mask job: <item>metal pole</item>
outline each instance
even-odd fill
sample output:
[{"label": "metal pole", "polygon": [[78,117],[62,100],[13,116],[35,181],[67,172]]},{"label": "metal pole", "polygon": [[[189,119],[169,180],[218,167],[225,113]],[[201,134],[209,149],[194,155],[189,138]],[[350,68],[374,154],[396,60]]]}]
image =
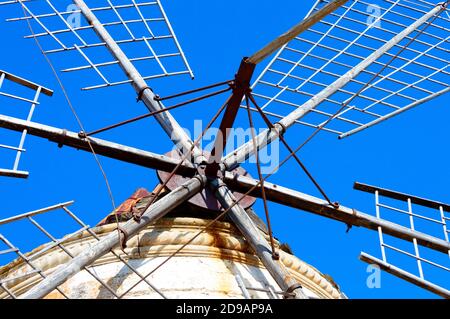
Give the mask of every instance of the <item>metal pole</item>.
[{"label": "metal pole", "polygon": [[158,219],[162,217],[181,204],[202,190],[206,182],[206,177],[198,175],[180,186],[164,197],[149,207],[143,214],[139,223],[133,220],[130,220],[121,226],[121,232],[125,237],[119,235],[119,232],[114,231],[77,256],[66,264],[61,266],[44,280],[21,296],[20,299],[34,299],[43,298],[61,284],[87,266],[119,245],[124,238],[130,238],[136,235],[148,225]]},{"label": "metal pole", "polygon": [[336,0],[329,3],[321,9],[315,13],[309,16],[296,25],[288,31],[277,38],[271,42],[263,48],[246,60],[250,63],[257,64],[263,60],[274,52],[282,47],[287,43],[293,39],[299,34],[306,30],[315,24],[326,16],[340,7],[345,4],[349,0]]},{"label": "metal pole", "polygon": [[69,202],[65,202],[54,205],[44,208],[37,210],[32,211],[22,214],[17,215],[15,216],[0,220],[0,225],[2,225],[14,222],[25,218],[34,216],[48,212],[66,207],[71,205],[75,202],[73,201],[67,201]]},{"label": "metal pole", "polygon": [[307,298],[302,291],[301,287],[297,281],[292,277],[281,263],[273,259],[272,251],[270,245],[242,207],[238,204],[235,204],[237,200],[234,197],[229,189],[219,178],[211,182],[211,185],[215,191],[215,195],[221,203],[224,209],[232,208],[228,211],[228,215],[252,247],[263,264],[283,291],[287,293],[294,293],[296,299],[305,299]]},{"label": "metal pole", "polygon": [[[275,129],[271,131],[267,130],[261,133],[257,138],[257,148],[259,149],[267,145],[276,139],[297,121],[347,84],[356,77],[368,67],[406,37],[413,32],[432,17],[443,10],[443,6],[439,4],[431,10],[395,36],[361,62],[338,79],[295,110],[282,119],[275,125]],[[227,169],[231,170],[250,157],[255,152],[251,140],[233,152],[224,157],[223,161]]]},{"label": "metal pole", "polygon": [[450,299],[450,291],[425,280],[414,275],[390,264],[376,258],[365,253],[361,253],[359,259],[369,264],[374,264],[378,265],[381,269],[398,277],[416,285],[422,288],[432,292],[444,298]]},{"label": "metal pole", "polygon": [[413,108],[425,103],[433,99],[449,92],[450,92],[450,87],[441,90],[425,97],[425,98],[418,100],[406,106],[379,118],[370,122],[371,123],[364,124],[357,128],[349,131],[340,135],[339,134],[339,139],[342,139],[357,133],[375,125],[389,119],[402,113]]},{"label": "metal pole", "polygon": [[[155,100],[155,95],[152,90],[148,87],[144,79],[106,29],[97,18],[90,8],[86,4],[83,0],[72,0],[79,7],[81,12],[92,27],[101,40],[105,42],[107,47],[113,56],[118,60],[119,64],[129,79],[130,79],[139,99],[143,101],[147,108],[152,112],[158,111],[164,108],[163,104]],[[166,133],[183,153],[190,152],[192,148],[193,159],[196,164],[207,161],[203,156],[201,151],[198,147],[193,147],[193,142],[177,122],[168,112],[155,114],[155,117]]]},{"label": "metal pole", "polygon": [[[170,172],[178,165],[178,161],[169,157],[149,152],[135,148],[112,142],[96,138],[89,137],[89,141],[96,153],[100,155],[149,168]],[[47,139],[53,142],[57,143],[61,146],[63,145],[86,151],[91,152],[87,139],[79,137],[78,133],[73,132],[62,129],[11,117],[0,115],[0,127],[7,129],[21,132],[27,129],[27,134]],[[183,175],[193,176],[196,172],[195,168],[187,162],[181,165],[177,171],[178,174]]]},{"label": "metal pole", "polygon": [[[23,130],[19,144],[18,148],[21,149],[17,151],[16,157],[13,168],[14,171],[18,170],[18,168],[21,156],[23,151],[22,151],[27,133],[27,130]],[[36,105],[42,89],[40,86],[36,91],[34,99],[34,103],[32,103],[27,117],[27,121],[31,121],[33,115],[35,110]]]}]

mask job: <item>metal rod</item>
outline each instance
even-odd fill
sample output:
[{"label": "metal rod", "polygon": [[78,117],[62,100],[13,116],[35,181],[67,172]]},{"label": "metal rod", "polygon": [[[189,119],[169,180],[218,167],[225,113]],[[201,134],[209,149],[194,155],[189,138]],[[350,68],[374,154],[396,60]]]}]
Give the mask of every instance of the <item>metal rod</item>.
[{"label": "metal rod", "polygon": [[229,189],[219,178],[210,182],[213,188],[217,197],[224,209],[232,208],[228,211],[228,215],[243,235],[274,279],[283,291],[287,293],[294,293],[296,299],[303,299],[307,298],[304,294],[298,282],[290,275],[286,269],[280,262],[273,259],[272,253],[270,245],[245,211],[239,204],[235,205],[236,200]]},{"label": "metal rod", "polygon": [[[128,84],[132,83],[132,80],[126,80],[122,81],[112,82],[108,84],[101,84],[82,88],[82,90],[89,90],[103,88],[115,86],[124,84]],[[143,79],[146,80],[154,79],[163,77],[179,75],[186,74],[189,72],[187,71],[181,71],[177,72],[173,72],[166,74],[159,74],[147,76],[144,76]],[[165,108],[160,108],[163,109]]]},{"label": "metal rod", "polygon": [[[33,19],[29,16],[21,16],[23,17],[11,18],[10,18],[5,21],[10,22]],[[112,7],[108,6],[103,6],[105,7],[100,7],[92,8],[90,9],[94,12],[99,11],[103,11],[112,10]],[[46,18],[58,16],[57,15],[56,13],[46,13],[44,14],[36,15],[37,18]],[[123,9],[132,8],[135,6],[132,4],[125,4],[121,5],[115,5],[114,7],[117,9]],[[58,12],[62,15],[70,15],[74,13],[81,13],[81,11],[79,10],[72,10],[70,11],[64,11]],[[142,3],[139,3],[136,5],[141,6],[146,6],[155,5],[158,3],[154,2],[146,2]],[[22,2],[29,2],[33,0],[31,0],[19,0]],[[13,0],[15,1],[11,1],[11,3],[16,3],[19,1],[17,0]],[[0,3],[0,5],[2,4],[4,3]]]},{"label": "metal rod", "polygon": [[[114,231],[77,256],[65,265],[59,268],[45,279],[19,297],[22,299],[34,299],[43,298],[55,288],[63,283],[69,278],[79,272],[80,269],[89,265],[97,259],[106,254],[112,249],[120,244],[122,239],[118,232]],[[202,176],[197,176],[189,180],[155,203],[144,212],[139,223],[133,220],[125,223],[120,227],[129,239],[134,236],[144,229],[151,223],[157,220],[165,215],[182,203],[190,198],[202,190],[206,182],[206,178]]]},{"label": "metal rod", "polygon": [[[341,206],[337,210],[330,207],[326,201],[272,184],[266,182],[265,186],[268,200],[304,210],[340,221],[344,223],[376,230],[378,226],[383,226],[384,233],[409,240],[420,235],[421,233],[411,231],[396,224],[388,222],[360,212],[353,213],[352,209]],[[145,167],[171,172],[179,163],[174,159],[118,144],[91,137],[91,142],[96,152],[100,155],[106,156]],[[77,133],[71,132],[64,132],[64,130],[0,115],[0,127],[21,131],[27,127],[29,134],[49,139],[52,141],[87,151],[90,151],[86,140],[79,138]],[[228,172],[225,176],[226,183],[234,190],[248,191],[252,187],[257,185],[257,181],[244,176],[236,176]],[[448,252],[450,248],[449,244],[442,240],[436,241],[426,236],[420,236],[419,244],[429,247],[432,246],[441,247],[440,251]],[[194,167],[187,164],[181,164],[178,173],[192,176],[196,171]],[[259,191],[255,191],[250,194],[257,197],[261,196]],[[441,204],[446,211],[450,211],[450,205]],[[413,204],[415,199],[412,195]]]},{"label": "metal rod", "polygon": [[[258,148],[265,146],[278,138],[279,134],[293,125],[296,121],[304,116],[319,105],[327,98],[331,96],[357,76],[375,61],[423,24],[427,22],[430,18],[442,11],[443,7],[438,5],[429,12],[413,23],[395,36],[378,49],[371,54],[352,69],[347,72],[331,84],[301,106],[279,121],[280,126],[275,125],[276,131],[267,130],[258,135]],[[223,161],[227,169],[233,169],[240,163],[251,156],[255,151],[251,142],[247,142],[234,152],[224,157]]]},{"label": "metal rod", "polygon": [[0,169],[0,176],[8,177],[21,178],[28,178],[29,174],[29,172],[25,171],[21,171],[5,169]]},{"label": "metal rod", "polygon": [[274,40],[246,60],[250,63],[257,64],[276,51],[282,47],[287,43],[293,39],[299,34],[303,32],[319,21],[330,13],[334,11],[347,2],[349,0],[336,0],[331,2],[318,11],[310,15],[303,20],[298,24],[285,33]]},{"label": "metal rod", "polygon": [[[71,32],[71,30],[77,31],[94,29],[91,25],[85,25],[87,26],[73,27],[71,28],[73,29],[62,29],[54,31],[53,34],[59,34]],[[49,34],[45,32],[41,32],[43,33],[37,33],[30,35],[24,36],[25,39],[47,36]],[[119,21],[115,21],[111,22],[107,22],[102,25],[106,26],[116,26],[121,24],[121,22]],[[128,24],[135,23],[140,23],[143,21],[140,19],[130,19],[130,20],[123,21]],[[150,21],[159,22],[163,21],[163,18],[152,18],[148,19],[145,19],[145,21],[150,22]],[[163,38],[171,38],[171,36],[166,36]],[[73,11],[72,14],[76,12],[77,11]],[[152,39],[158,38],[160,37],[155,37]],[[9,21],[11,20],[6,20]]]},{"label": "metal rod", "polygon": [[251,299],[251,297],[247,289],[243,280],[239,274],[236,274],[235,276],[237,283],[241,290],[245,299]]},{"label": "metal rod", "polygon": [[0,283],[0,288],[1,288],[13,299],[17,299],[17,298],[12,291],[11,291],[2,283]]},{"label": "metal rod", "polygon": [[355,182],[353,188],[357,190],[369,193],[374,193],[378,191],[380,195],[399,200],[404,201],[408,201],[410,198],[412,203],[416,204],[430,208],[439,209],[441,206],[445,211],[450,212],[450,205],[440,202],[431,200],[404,193],[403,193],[388,189],[374,186],[358,182]]},{"label": "metal rod", "polygon": [[[264,181],[259,158],[259,152],[255,152],[255,156],[257,168],[258,176],[260,182],[260,186],[264,209],[265,213],[267,228],[269,235],[272,253],[274,258],[279,258],[279,254],[276,252],[272,229],[271,224],[270,216],[266,198],[264,190]],[[246,101],[247,111],[252,138],[255,147],[256,147],[256,143],[255,139],[256,135],[250,108],[249,93],[246,97]]]},{"label": "metal rod", "polygon": [[[27,121],[31,121],[33,115],[35,110],[36,104],[38,103],[38,99],[40,95],[42,89],[40,86],[36,91],[34,99],[32,103],[27,117]],[[15,162],[14,163],[13,170],[17,171],[22,152],[23,151],[18,150],[16,154]],[[27,133],[27,130],[23,130],[21,136],[21,137],[18,148],[23,149]]]},{"label": "metal rod", "polygon": [[[449,219],[445,217],[444,211],[442,206],[440,206],[439,209],[440,214],[442,222],[444,237],[447,242],[449,241],[449,236],[448,234],[450,233],[447,229],[447,226],[446,219]],[[448,252],[449,258],[450,256],[450,250],[449,248]]]},{"label": "metal rod", "polygon": [[[379,238],[381,252],[383,261],[386,262],[387,262],[386,250],[385,249],[384,244],[383,231],[382,227],[377,227],[378,234]],[[375,193],[375,203],[376,217],[379,219],[381,219],[380,213],[379,198],[379,193],[377,190]],[[416,240],[415,238],[412,240]]]},{"label": "metal rod", "polygon": [[34,90],[37,90],[40,86],[41,88],[42,93],[48,96],[52,96],[53,94],[53,90],[47,88],[35,83],[7,72],[2,70],[0,70],[0,74],[4,74],[4,79],[6,79],[24,86]]},{"label": "metal rod", "polygon": [[184,52],[173,29],[171,24],[161,3],[160,0],[156,0],[157,3],[166,24],[170,32],[179,51],[181,55],[185,65],[188,70],[190,75],[193,80],[194,76],[194,75],[192,70],[188,62]]},{"label": "metal rod", "polygon": [[447,88],[426,97],[388,114],[372,121],[372,122],[363,125],[359,127],[345,133],[339,135],[339,139],[342,139],[357,133],[391,118],[420,105],[449,92],[450,92],[450,87]]},{"label": "metal rod", "polygon": [[[71,72],[83,70],[90,69],[94,67],[98,67],[96,68],[114,65],[120,63],[117,61],[110,61],[108,62],[96,63],[93,65],[85,65],[77,67],[68,68],[60,71],[63,72]],[[144,57],[130,58],[131,63],[132,62],[150,60],[155,59],[155,57],[153,56],[146,56]],[[162,54],[158,56],[159,58],[174,57],[181,55],[178,53],[169,53],[167,54]]]},{"label": "metal rod", "polygon": [[376,258],[367,254],[363,252],[361,253],[359,259],[369,264],[374,264],[378,265],[381,269],[398,277],[418,286],[422,288],[432,292],[442,297],[449,299],[450,297],[450,291],[442,287],[436,285],[428,281],[422,279],[412,274]]},{"label": "metal rod", "polygon": [[172,95],[161,97],[157,97],[157,101],[161,101],[175,98],[195,93],[213,88],[220,86],[227,85],[231,85],[233,82],[233,80],[227,80],[229,81],[225,81],[216,83],[206,86],[199,88],[178,93]]},{"label": "metal rod", "polygon": [[[145,38],[145,40],[154,40],[169,39],[173,37],[170,35],[162,35],[164,36],[150,37],[144,37],[136,39],[131,39],[117,40],[116,43],[119,44],[126,44],[130,43],[143,42]],[[79,45],[79,48],[82,49],[94,48],[103,46],[107,46],[107,42],[100,42],[96,43],[92,43],[87,45]],[[44,51],[44,53],[49,54],[51,54],[63,52],[67,52],[72,50],[76,50],[75,46],[70,46],[72,47],[68,47],[65,49],[55,49]],[[33,37],[32,35],[31,38]]]},{"label": "metal rod", "polygon": [[230,90],[229,88],[214,92],[183,102],[165,108],[158,111],[153,112],[141,115],[128,120],[123,121],[103,128],[93,131],[89,132],[84,135],[91,136],[111,129],[115,128],[137,121],[153,116],[157,114],[169,111],[192,103],[221,94],[226,92]]},{"label": "metal rod", "polygon": [[[138,71],[106,29],[100,22],[92,11],[83,0],[73,0],[76,5],[80,8],[81,12],[89,23],[94,27],[94,30],[101,39],[105,42],[107,47],[113,56],[120,62],[120,66],[131,81],[134,88],[139,97],[151,112],[158,111],[164,107],[160,102],[155,101],[155,95]],[[188,152],[192,147],[193,143],[187,134],[178,123],[168,112],[156,115],[155,118],[177,147],[179,147],[182,153]],[[193,160],[198,163],[203,162],[206,160],[203,156],[201,150],[194,146],[193,153]]]},{"label": "metal rod", "polygon": [[41,214],[58,209],[68,206],[72,205],[75,201],[67,201],[69,202],[65,202],[54,205],[44,208],[37,210],[32,211],[22,214],[17,215],[15,216],[0,220],[0,225],[2,225],[17,221],[25,218],[35,216]]}]

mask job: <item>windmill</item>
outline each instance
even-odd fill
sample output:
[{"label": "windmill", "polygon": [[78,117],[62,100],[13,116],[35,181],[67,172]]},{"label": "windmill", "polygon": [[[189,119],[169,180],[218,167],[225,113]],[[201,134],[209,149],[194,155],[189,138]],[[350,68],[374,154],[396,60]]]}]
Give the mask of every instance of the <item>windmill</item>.
[{"label": "windmill", "polygon": [[[424,263],[430,264],[449,274],[447,254],[450,250],[447,225],[449,205],[360,183],[354,188],[376,194],[376,217],[331,201],[296,153],[321,131],[337,134],[341,139],[354,134],[448,92],[448,48],[449,35],[447,2],[431,3],[421,0],[384,0],[379,5],[380,15],[373,17],[361,8],[368,3],[357,0],[317,1],[304,20],[254,54],[242,60],[234,79],[170,96],[162,97],[154,93],[147,80],[193,73],[160,1],[143,3],[134,0],[117,3],[107,0],[104,5],[88,6],[84,0],[72,0],[76,7],[58,6],[49,0],[38,2],[46,8],[37,14],[30,1],[18,0],[0,4],[19,6],[24,12],[24,16],[13,20],[34,21],[43,30],[36,34],[31,27],[31,38],[48,38],[53,47],[41,50],[46,54],[62,54],[75,53],[85,61],[82,66],[69,66],[65,72],[94,71],[102,83],[88,86],[86,90],[131,84],[139,100],[147,107],[149,113],[100,130],[75,132],[31,122],[31,116],[24,120],[4,115],[0,115],[0,127],[25,134],[41,137],[59,144],[158,170],[162,184],[140,212],[106,236],[100,238],[68,209],[66,203],[0,221],[0,225],[27,218],[38,228],[33,216],[60,208],[98,241],[76,255],[66,251],[72,259],[47,276],[4,237],[0,238],[8,247],[8,252],[15,252],[30,263],[33,272],[39,273],[44,279],[19,296],[23,298],[43,298],[83,269],[96,276],[88,266],[118,246],[125,247],[127,242],[144,229],[183,203],[191,201],[217,212],[211,223],[227,215],[253,249],[285,297],[306,298],[303,287],[292,277],[281,263],[268,218],[266,239],[246,210],[244,203],[253,201],[248,196],[263,198],[266,217],[268,217],[267,201],[283,204],[345,223],[377,231],[380,239],[382,260],[363,252],[361,259],[444,297],[450,296],[446,288],[426,280],[422,267]],[[230,91],[230,95],[207,126],[208,129],[222,114],[218,136],[210,153],[204,152],[183,130],[169,110]],[[176,146],[177,151],[167,155],[156,154],[93,137],[97,133],[130,123],[149,116],[155,118]],[[258,152],[278,139],[291,154],[280,165],[293,158],[322,195],[322,199],[267,182],[262,173]],[[223,154],[240,107],[247,113],[252,135],[250,140],[229,154]],[[396,250],[416,260],[420,275],[416,276],[388,262],[385,249]],[[283,134],[297,124],[312,128],[312,134],[297,148],[290,147]],[[405,226],[381,218],[380,208],[408,215],[410,223]],[[414,245],[414,255],[384,242],[386,234],[410,242]],[[414,223],[416,217],[439,225],[441,233],[433,235],[417,230]],[[254,180],[238,167],[252,155],[256,159],[258,178]],[[433,261],[420,256],[422,247],[445,254],[445,259]],[[380,202],[380,195],[407,202],[407,209],[396,208]],[[44,88],[5,73],[3,78],[10,79],[39,93]],[[431,218],[412,211],[412,204],[436,210],[437,217]],[[127,78],[111,80],[105,70],[109,67],[120,67]],[[258,114],[268,128],[261,133],[255,134],[252,113]],[[276,53],[262,73],[252,82],[255,66]],[[193,99],[165,107],[162,102],[192,94],[197,95]],[[141,9],[146,6],[157,6],[159,17],[146,18]],[[166,35],[159,35],[149,23],[155,20],[165,23]],[[13,170],[5,171],[4,175],[25,177],[15,162]],[[144,282],[155,289],[146,276],[121,259]],[[136,65],[141,61],[148,62],[149,75],[141,74]],[[158,52],[157,41],[171,44],[172,51]],[[67,16],[76,19],[80,13],[85,24],[74,26],[68,22]],[[57,239],[47,233],[53,244],[65,250],[64,242],[67,238]],[[107,50],[112,60],[95,61],[104,53],[92,52],[98,49]],[[3,280],[0,285],[11,297],[15,297]],[[198,96],[200,91],[221,88],[214,92]],[[23,149],[23,141],[19,146],[10,148],[20,153]],[[133,8],[134,19],[124,12]],[[129,45],[141,46],[128,51],[124,48]],[[160,197],[164,188],[171,191]],[[113,36],[113,28],[121,29]],[[27,101],[36,104],[37,98]]]}]

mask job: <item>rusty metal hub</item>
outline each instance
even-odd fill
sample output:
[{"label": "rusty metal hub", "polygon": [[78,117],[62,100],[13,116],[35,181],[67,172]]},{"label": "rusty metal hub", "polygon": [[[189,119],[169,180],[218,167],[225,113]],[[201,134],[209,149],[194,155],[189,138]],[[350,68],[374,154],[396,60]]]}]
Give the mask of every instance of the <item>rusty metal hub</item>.
[{"label": "rusty metal hub", "polygon": [[[193,205],[199,208],[214,211],[221,211],[221,206],[213,193],[213,191],[208,188],[210,187],[205,187],[201,192],[191,198],[188,202]],[[246,209],[253,205],[256,200],[254,197],[249,196],[245,196],[241,193],[237,192],[233,192],[233,194],[237,200],[241,200],[239,204],[245,209]],[[174,175],[167,184],[166,187],[171,191],[191,178],[179,175]],[[169,177],[170,173],[158,170],[157,173],[158,177],[162,183]],[[238,174],[238,175],[251,177],[243,168],[239,167],[232,171],[233,174]],[[181,157],[178,152],[179,151],[173,150],[165,155],[178,160],[182,159]],[[205,153],[205,157],[208,158],[210,154]],[[241,201],[242,196],[243,198]]]}]

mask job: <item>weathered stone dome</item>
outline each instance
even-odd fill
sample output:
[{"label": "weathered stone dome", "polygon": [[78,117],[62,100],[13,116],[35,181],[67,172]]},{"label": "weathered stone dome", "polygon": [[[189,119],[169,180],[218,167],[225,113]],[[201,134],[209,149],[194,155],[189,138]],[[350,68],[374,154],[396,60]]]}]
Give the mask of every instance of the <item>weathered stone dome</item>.
[{"label": "weathered stone dome", "polygon": [[[151,225],[129,240],[125,249],[117,248],[115,251],[141,274],[147,275],[175,252],[185,245],[185,247],[148,277],[148,281],[168,298],[241,298],[245,297],[258,298],[282,297],[277,285],[236,228],[226,220],[217,222],[190,242],[193,237],[211,221],[208,217],[201,218],[193,217],[189,207],[182,206],[168,216]],[[342,294],[336,284],[328,277],[288,252],[288,249],[281,249],[280,254],[280,262],[286,266],[290,273],[303,287],[308,296],[316,298],[342,298]],[[121,295],[139,281],[139,277],[114,255],[109,253],[96,261],[90,268],[93,272],[113,289],[117,295]],[[86,270],[82,270],[59,287],[68,298],[114,298],[113,294],[91,275]],[[121,222],[131,217],[130,213],[133,208],[142,208],[151,196],[147,191],[140,190],[92,230],[101,238],[118,229],[116,215]],[[33,260],[34,264],[48,274],[69,261],[70,257],[61,249],[56,247],[44,251],[47,245],[42,245],[29,254],[43,251],[40,256]],[[86,231],[65,241],[64,246],[75,256],[97,241]],[[38,273],[7,282],[8,289],[19,296],[42,280]],[[0,268],[0,280],[17,277],[31,270],[30,266],[20,259]],[[145,282],[141,282],[123,297],[128,298],[161,298],[162,296],[152,289]],[[63,298],[62,294],[55,290],[46,298]],[[251,214],[264,233],[264,224],[250,211]],[[6,293],[0,292],[0,298],[9,297]]]}]

